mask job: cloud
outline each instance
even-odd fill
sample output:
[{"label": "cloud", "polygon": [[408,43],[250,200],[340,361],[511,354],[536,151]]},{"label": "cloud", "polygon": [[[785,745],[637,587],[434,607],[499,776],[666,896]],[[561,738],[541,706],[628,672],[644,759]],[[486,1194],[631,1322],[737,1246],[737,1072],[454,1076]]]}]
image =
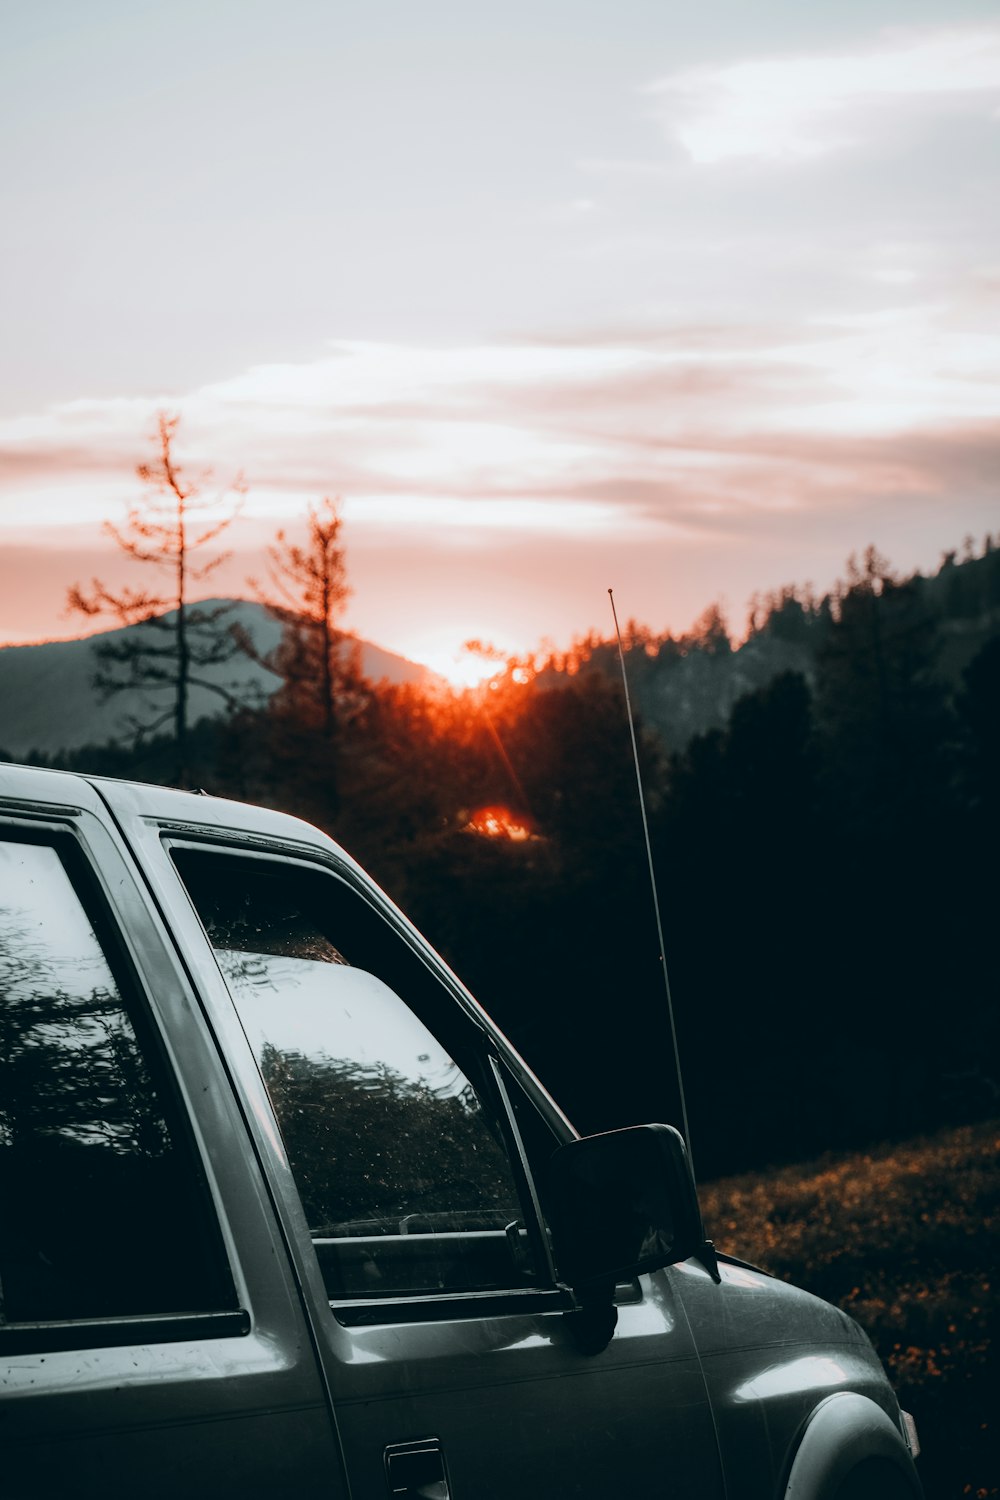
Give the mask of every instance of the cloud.
[{"label": "cloud", "polygon": [[[580,494],[580,483],[627,483],[705,467],[714,454],[723,469],[745,436],[787,452],[807,437],[851,441],[987,420],[1000,403],[1000,354],[995,341],[954,326],[948,307],[914,306],[883,314],[833,318],[773,332],[716,326],[655,330],[646,342],[636,329],[558,342],[459,348],[404,348],[391,345],[342,344],[322,360],[295,366],[260,366],[173,403],[184,414],[178,450],[192,473],[210,455],[219,477],[241,468],[250,480],[249,514],[285,514],[321,493],[341,493],[356,500],[396,498],[468,502]],[[71,472],[96,502],[103,488],[95,476],[118,474],[118,486],[136,489],[132,466],[142,458],[157,403],[150,400],[138,411],[133,404],[73,404],[0,426],[0,468],[7,497],[27,482],[55,484]],[[580,519],[567,511],[568,529]]]},{"label": "cloud", "polygon": [[34,534],[34,522],[94,528],[141,492],[133,467],[144,457],[158,404],[183,413],[177,453],[191,474],[210,459],[220,480],[242,469],[251,484],[241,525],[261,542],[322,494],[342,495],[353,547],[370,555],[405,533],[414,549],[477,550],[522,539],[527,547],[545,540],[689,548],[708,536],[740,539],[796,517],[844,514],[862,502],[913,503],[920,497],[981,508],[997,455],[996,411],[1000,410],[1000,345],[964,310],[941,303],[801,323],[655,326],[647,333],[626,325],[555,339],[440,348],[341,342],[312,363],[258,366],[173,401],[71,403],[0,425],[0,523],[9,539]]},{"label": "cloud", "polygon": [[758,323],[750,321],[654,322],[625,321],[556,331],[535,329],[507,342],[516,346],[579,349],[623,348],[673,350],[689,356],[701,352],[721,352],[728,355],[790,344],[810,337],[801,324],[790,319],[784,323]]},{"label": "cloud", "polygon": [[678,140],[695,163],[710,164],[749,158],[773,162],[799,162],[865,143],[877,112],[901,108],[905,103],[940,104],[973,98],[983,111],[995,113],[1000,94],[1000,27],[971,27],[889,36],[880,45],[863,51],[750,58],[719,67],[690,69],[665,77],[648,88],[655,101],[654,114],[670,140]]},{"label": "cloud", "polygon": [[120,473],[124,455],[120,450],[99,449],[80,443],[73,445],[54,442],[37,446],[9,444],[0,448],[0,485],[7,482],[29,481],[37,477],[50,480],[55,474],[77,475],[83,473],[111,475]]}]

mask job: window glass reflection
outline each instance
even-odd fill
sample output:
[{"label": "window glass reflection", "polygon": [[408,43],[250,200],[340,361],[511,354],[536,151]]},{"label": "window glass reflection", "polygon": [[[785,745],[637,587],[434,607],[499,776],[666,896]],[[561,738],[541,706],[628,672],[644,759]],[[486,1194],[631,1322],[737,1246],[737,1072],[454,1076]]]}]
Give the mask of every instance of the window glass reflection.
[{"label": "window glass reflection", "polygon": [[202,1309],[219,1304],[203,1256],[190,1251],[191,1187],[176,1163],[168,1128],[147,1064],[106,957],[55,848],[0,841],[0,1203],[0,1288],[4,1321],[33,1321]]},{"label": "window glass reflection", "polygon": [[404,1000],[426,991],[431,977],[380,916],[338,880],[299,868],[184,853],[177,860],[209,934],[273,1105],[332,1295],[514,1285],[534,1275],[519,1227],[521,1208],[499,1128],[450,1052]]}]

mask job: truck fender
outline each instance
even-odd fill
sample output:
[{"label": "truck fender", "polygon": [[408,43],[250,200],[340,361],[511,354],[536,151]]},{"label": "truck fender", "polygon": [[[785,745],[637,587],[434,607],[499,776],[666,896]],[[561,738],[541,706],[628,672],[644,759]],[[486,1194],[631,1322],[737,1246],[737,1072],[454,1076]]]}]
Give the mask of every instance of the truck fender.
[{"label": "truck fender", "polygon": [[885,1411],[869,1398],[853,1392],[832,1393],[815,1408],[807,1422],[790,1471],[784,1494],[785,1500],[868,1500],[868,1496],[894,1500],[921,1500],[922,1489],[905,1441]]}]

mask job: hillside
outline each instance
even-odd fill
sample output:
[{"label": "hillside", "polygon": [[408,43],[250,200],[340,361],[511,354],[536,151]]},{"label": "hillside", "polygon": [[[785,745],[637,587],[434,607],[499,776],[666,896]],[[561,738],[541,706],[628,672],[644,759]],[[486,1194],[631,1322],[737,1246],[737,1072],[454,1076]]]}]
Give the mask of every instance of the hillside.
[{"label": "hillside", "polygon": [[[92,683],[98,662],[94,649],[103,642],[118,640],[145,629],[137,625],[78,639],[0,648],[0,747],[13,758],[28,756],[33,751],[50,754],[119,739],[130,716],[143,717],[143,693],[129,690],[102,702]],[[231,688],[242,701],[259,702],[272,694],[278,679],[244,655],[223,666],[204,670],[207,677]],[[362,670],[372,681],[421,682],[432,676],[427,669],[368,642],[361,641]],[[247,601],[236,601],[226,619],[248,631],[259,653],[265,654],[279,642],[281,627],[262,605]],[[196,687],[191,690],[190,711],[191,723],[204,716],[217,717],[224,709],[223,699],[208,689]],[[206,608],[226,602],[206,600]]]},{"label": "hillside", "polygon": [[[765,688],[784,672],[797,672],[815,687],[838,603],[837,594],[816,599],[807,592],[789,589],[765,601],[744,642],[733,644],[719,609],[710,608],[686,636],[655,635],[640,627],[624,634],[630,687],[644,725],[655,731],[669,751],[683,751],[695,736],[724,727],[739,699]],[[1000,627],[1000,550],[989,541],[983,555],[959,560],[947,553],[937,574],[892,580],[892,592],[900,631],[921,639],[915,645],[927,671],[949,694],[960,687],[965,668]],[[551,659],[542,674],[543,684],[556,686],[565,681],[567,671],[598,670],[617,681],[620,670],[615,642],[591,636],[563,660]]]},{"label": "hillside", "polygon": [[915,1416],[923,1450],[918,1466],[928,1497],[995,1497],[1000,1491],[1000,1449],[992,1395],[999,1310],[993,1288],[1000,1230],[1000,1137],[995,1120],[860,1152],[711,1183],[700,1192],[707,1229],[721,1248],[758,1262],[771,1272],[840,1305],[860,1322],[883,1359],[902,1405]]}]

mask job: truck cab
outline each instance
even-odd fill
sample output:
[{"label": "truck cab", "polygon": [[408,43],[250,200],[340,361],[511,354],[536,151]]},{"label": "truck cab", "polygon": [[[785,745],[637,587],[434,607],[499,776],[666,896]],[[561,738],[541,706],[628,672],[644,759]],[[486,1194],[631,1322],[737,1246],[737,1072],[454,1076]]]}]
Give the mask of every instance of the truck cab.
[{"label": "truck cab", "polygon": [[912,1431],[863,1332],[840,1310],[715,1251],[705,1235],[682,1137],[662,1123],[582,1139],[473,997],[363,870],[324,833],[283,814],[197,794],[23,767],[0,766],[0,1422],[7,1500],[47,1496],[246,1497],[279,1493],[352,1500],[669,1495],[672,1500],[852,1500],[920,1496]]}]

